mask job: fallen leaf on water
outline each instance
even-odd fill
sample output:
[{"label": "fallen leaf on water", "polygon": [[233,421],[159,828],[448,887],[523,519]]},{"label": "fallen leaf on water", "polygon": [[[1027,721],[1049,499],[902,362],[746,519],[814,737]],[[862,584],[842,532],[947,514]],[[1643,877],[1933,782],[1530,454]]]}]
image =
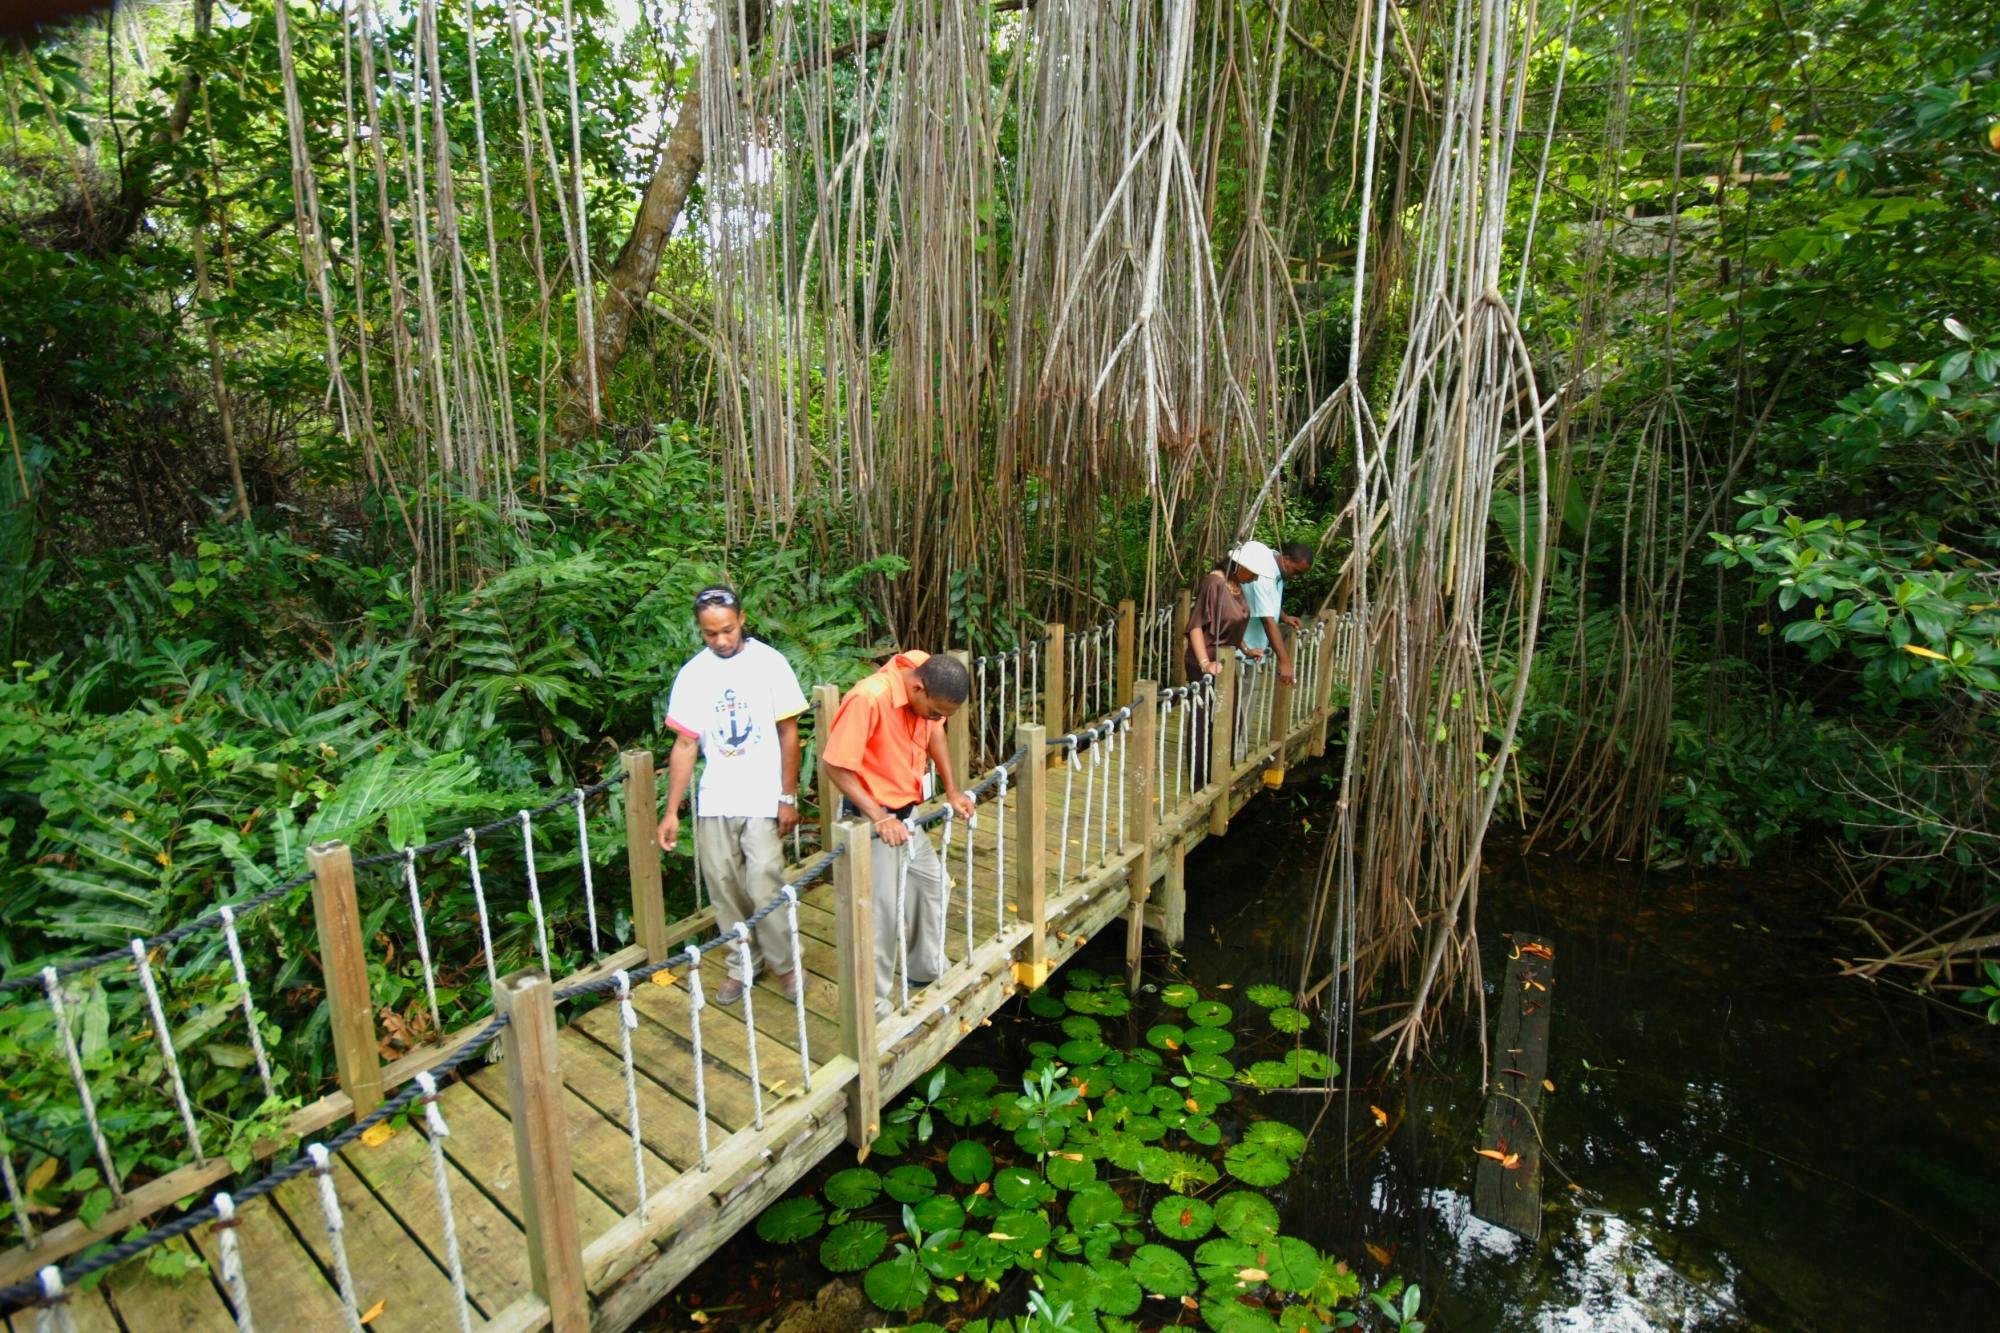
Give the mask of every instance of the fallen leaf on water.
[{"label": "fallen leaf on water", "polygon": [[392,1126],[384,1122],[369,1127],[361,1136],[362,1145],[370,1148],[379,1147],[393,1137],[396,1131]]},{"label": "fallen leaf on water", "polygon": [[1200,1307],[1199,1303],[1193,1296],[1184,1296],[1180,1298],[1184,1308],[1191,1310],[1198,1310]]},{"label": "fallen leaf on water", "polygon": [[973,1192],[974,1196],[983,1196],[991,1192],[991,1186],[990,1182],[981,1182]]},{"label": "fallen leaf on water", "polygon": [[1233,989],[1234,987],[1233,983],[1218,983],[1216,988],[1219,990],[1226,990]]},{"label": "fallen leaf on water", "polygon": [[383,1313],[386,1306],[386,1299],[378,1299],[367,1311],[360,1316],[359,1323],[364,1326],[370,1324]]},{"label": "fallen leaf on water", "polygon": [[1082,1154],[1077,1152],[1058,1152],[1050,1155],[1062,1159],[1080,1162],[1085,1160]]},{"label": "fallen leaf on water", "polygon": [[1556,1090],[1555,1085],[1552,1080],[1546,1078],[1542,1081],[1542,1085],[1545,1091],[1552,1093]]},{"label": "fallen leaf on water", "polygon": [[1187,1112],[1199,1114],[1200,1112],[1199,1103],[1194,1099],[1190,1097],[1183,1100]]},{"label": "fallen leaf on water", "polygon": [[1520,953],[1547,959],[1553,959],[1553,949],[1548,945],[1536,941],[1520,946]]},{"label": "fallen leaf on water", "polygon": [[27,1192],[31,1194],[37,1192],[47,1185],[54,1177],[58,1168],[58,1159],[53,1156],[46,1158],[29,1173],[26,1183]]},{"label": "fallen leaf on water", "polygon": [[1192,1227],[1194,1219],[1191,1208],[1184,1208],[1181,1212],[1179,1220],[1179,1225],[1184,1229]]},{"label": "fallen leaf on water", "polygon": [[1475,1150],[1475,1155],[1504,1163],[1509,1155],[1498,1149],[1482,1148]]},{"label": "fallen leaf on water", "polygon": [[1386,1267],[1390,1265],[1393,1257],[1391,1251],[1373,1243],[1364,1243],[1364,1247],[1367,1252],[1379,1265]]},{"label": "fallen leaf on water", "polygon": [[1379,1127],[1386,1127],[1388,1123],[1388,1117],[1385,1111],[1378,1106],[1372,1104],[1367,1108]]},{"label": "fallen leaf on water", "polygon": [[692,1322],[698,1325],[706,1325],[709,1321],[709,1316],[704,1312],[699,1310],[689,1311],[689,1317]]},{"label": "fallen leaf on water", "polygon": [[1520,1161],[1519,1153],[1508,1153],[1501,1160],[1502,1169],[1511,1170],[1519,1169]]},{"label": "fallen leaf on water", "polygon": [[1268,1279],[1269,1275],[1266,1270],[1253,1267],[1247,1267],[1239,1270],[1236,1275],[1241,1280],[1247,1282],[1262,1282]]}]

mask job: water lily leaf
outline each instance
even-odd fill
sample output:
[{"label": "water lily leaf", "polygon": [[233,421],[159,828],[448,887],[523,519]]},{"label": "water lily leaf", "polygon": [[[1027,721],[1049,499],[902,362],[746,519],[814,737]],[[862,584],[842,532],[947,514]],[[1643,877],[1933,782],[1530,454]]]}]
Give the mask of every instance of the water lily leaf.
[{"label": "water lily leaf", "polygon": [[827,1180],[823,1188],[825,1197],[834,1207],[849,1211],[865,1207],[874,1202],[882,1190],[882,1178],[876,1171],[865,1167],[854,1167],[836,1173]]},{"label": "water lily leaf", "polygon": [[1194,1025],[1204,1027],[1219,1027],[1228,1023],[1234,1014],[1229,1005],[1211,999],[1191,1003],[1187,1009],[1188,1020]]},{"label": "water lily leaf", "polygon": [[1134,1094],[1143,1092],[1150,1088],[1155,1076],[1153,1069],[1147,1065],[1135,1062],[1125,1062],[1112,1069],[1110,1073],[1112,1083],[1119,1090]]},{"label": "water lily leaf", "polygon": [[1319,1306],[1330,1309],[1341,1302],[1359,1296],[1360,1278],[1345,1262],[1327,1254],[1322,1259],[1314,1285],[1310,1293],[1310,1299]]},{"label": "water lily leaf", "polygon": [[933,1172],[921,1165],[910,1164],[892,1168],[884,1178],[884,1187],[889,1196],[899,1203],[912,1204],[930,1196],[935,1192],[937,1181]]},{"label": "water lily leaf", "polygon": [[1324,1051],[1302,1047],[1287,1053],[1286,1061],[1302,1079],[1323,1080],[1334,1076],[1338,1071],[1337,1067]]},{"label": "water lily leaf", "polygon": [[1117,1017],[1130,1013],[1131,1002],[1122,989],[1100,990],[1072,990],[1065,993],[1063,1002],[1067,1008],[1076,1013]]},{"label": "water lily leaf", "polygon": [[1213,1163],[1190,1154],[1150,1147],[1140,1154],[1137,1166],[1138,1174],[1151,1183],[1165,1185],[1175,1193],[1185,1193],[1217,1180],[1218,1174]]},{"label": "water lily leaf", "polygon": [[1066,1214],[1071,1226],[1079,1231],[1084,1231],[1101,1223],[1114,1222],[1125,1215],[1126,1210],[1123,1200],[1107,1184],[1093,1184],[1074,1195],[1068,1203]]},{"label": "water lily leaf", "polygon": [[1138,1247],[1130,1258],[1128,1270],[1143,1290],[1155,1296],[1176,1298],[1190,1294],[1196,1289],[1195,1274],[1187,1259],[1177,1251],[1161,1244],[1146,1244]]},{"label": "water lily leaf", "polygon": [[1132,1133],[1120,1130],[1103,1135],[1104,1158],[1120,1169],[1127,1171],[1136,1171],[1138,1158],[1147,1148],[1146,1143]]},{"label": "water lily leaf", "polygon": [[1154,1204],[1151,1215],[1154,1226],[1164,1235],[1173,1240],[1196,1240],[1207,1234],[1213,1226],[1214,1214],[1212,1206],[1200,1199],[1176,1194],[1164,1197]]},{"label": "water lily leaf", "polygon": [[1221,1027],[1197,1027],[1187,1032],[1184,1044],[1188,1051],[1211,1054],[1221,1054],[1233,1049],[1236,1043],[1234,1035]]},{"label": "water lily leaf", "polygon": [[1210,1114],[1219,1106],[1231,1100],[1231,1094],[1228,1085],[1214,1078],[1196,1075],[1189,1078],[1186,1090],[1186,1100],[1195,1104],[1187,1109],[1200,1114]]},{"label": "water lily leaf", "polygon": [[1149,1094],[1153,1105],[1163,1111],[1172,1108],[1179,1108],[1185,1111],[1184,1102],[1187,1094],[1184,1090],[1165,1085],[1156,1085],[1151,1089]]},{"label": "water lily leaf", "polygon": [[1104,1064],[1092,1064],[1072,1071],[1071,1079],[1078,1086],[1080,1095],[1086,1097],[1101,1097],[1113,1088],[1110,1070]]},{"label": "water lily leaf", "polygon": [[1011,1166],[1000,1170],[994,1177],[994,1192],[1002,1204],[1010,1208],[1032,1208],[1054,1197],[1054,1190],[1035,1172],[1025,1167]]},{"label": "water lily leaf", "polygon": [[1186,1033],[1181,1026],[1171,1023],[1160,1023],[1149,1028],[1146,1033],[1146,1041],[1152,1046],[1162,1050],[1177,1052],[1184,1048]]},{"label": "water lily leaf", "polygon": [[770,1206],[759,1216],[756,1227],[759,1237],[776,1244],[791,1244],[817,1234],[824,1226],[825,1212],[818,1199],[807,1195],[782,1200]]},{"label": "water lily leaf", "polygon": [[884,1310],[906,1312],[920,1308],[931,1292],[931,1278],[914,1251],[905,1250],[892,1258],[872,1266],[864,1276],[863,1287],[870,1301]]},{"label": "water lily leaf", "polygon": [[1260,1305],[1244,1304],[1239,1298],[1210,1296],[1201,1301],[1202,1319],[1214,1333],[1276,1333],[1277,1325]]},{"label": "water lily leaf", "polygon": [[1271,1026],[1279,1032],[1293,1034],[1304,1032],[1310,1025],[1311,1019],[1299,1009],[1288,1007],[1279,1007],[1271,1010],[1268,1015]]},{"label": "water lily leaf", "polygon": [[832,1228],[822,1242],[819,1253],[821,1264],[834,1272],[854,1272],[866,1267],[878,1257],[886,1246],[887,1233],[883,1223],[869,1220],[851,1220]]},{"label": "water lily leaf", "polygon": [[1222,1055],[1198,1052],[1193,1052],[1184,1057],[1184,1064],[1190,1073],[1216,1079],[1225,1079],[1233,1076],[1235,1072],[1235,1065]]},{"label": "water lily leaf", "polygon": [[1320,1319],[1311,1305],[1294,1304],[1283,1307],[1275,1317],[1275,1324],[1280,1333],[1327,1333],[1333,1326]]},{"label": "water lily leaf", "polygon": [[1029,1011],[1037,1017],[1046,1018],[1056,1018],[1064,1015],[1066,1008],[1063,1001],[1055,996],[1044,991],[1038,991],[1028,997],[1027,1004]]},{"label": "water lily leaf", "polygon": [[1318,1278],[1321,1256],[1312,1245],[1295,1237],[1280,1237],[1264,1247],[1264,1268],[1268,1271],[1270,1285],[1276,1290],[1288,1293],[1301,1293],[1311,1290]]},{"label": "water lily leaf", "polygon": [[1261,1256],[1257,1246],[1248,1242],[1219,1236],[1204,1241],[1196,1248],[1194,1259],[1202,1281],[1213,1295],[1233,1296],[1250,1288],[1255,1283],[1243,1274],[1257,1271]]},{"label": "water lily leaf", "polygon": [[1244,993],[1246,999],[1252,1003],[1267,1009],[1291,1004],[1293,997],[1291,992],[1282,986],[1266,983],[1260,983],[1249,986]]},{"label": "water lily leaf", "polygon": [[1267,1120],[1254,1123],[1245,1131],[1243,1141],[1268,1148],[1293,1160],[1305,1151],[1307,1141],[1304,1132],[1292,1125],[1279,1121]]},{"label": "water lily leaf", "polygon": [[1103,988],[1109,980],[1102,974],[1092,969],[1078,966],[1068,969],[1064,974],[1071,988],[1086,990]]},{"label": "water lily leaf", "polygon": [[1196,1143],[1205,1146],[1213,1146],[1220,1143],[1222,1132],[1217,1122],[1208,1116],[1190,1115],[1184,1121],[1181,1127],[1183,1133]]},{"label": "water lily leaf", "polygon": [[964,1140],[952,1146],[947,1156],[947,1170],[954,1180],[967,1185],[977,1184],[989,1178],[994,1168],[993,1155],[986,1145],[976,1140]]},{"label": "water lily leaf", "polygon": [[994,1221],[988,1238],[1019,1254],[1031,1254],[1046,1247],[1052,1234],[1047,1215],[1040,1211],[1015,1210],[1001,1213]]},{"label": "water lily leaf", "polygon": [[1016,1144],[1024,1151],[1038,1156],[1053,1151],[1063,1146],[1069,1128],[1064,1123],[1051,1123],[1044,1125],[1024,1125],[1015,1131],[1014,1137]]},{"label": "water lily leaf", "polygon": [[1160,998],[1162,1002],[1172,1007],[1185,1009],[1199,999],[1199,992],[1193,985],[1186,983],[1172,983],[1160,989]]},{"label": "water lily leaf", "polygon": [[1096,1040],[1102,1038],[1102,1028],[1096,1019],[1080,1014],[1069,1014],[1062,1019],[1060,1026],[1066,1037],[1079,1040]]},{"label": "water lily leaf", "polygon": [[916,1204],[911,1213],[917,1225],[927,1234],[959,1228],[965,1220],[965,1210],[958,1200],[947,1194],[931,1194]]},{"label": "water lily leaf", "polygon": [[1143,1064],[1157,1071],[1164,1067],[1165,1061],[1161,1051],[1145,1047],[1141,1047],[1123,1052],[1125,1060],[1129,1063]]},{"label": "water lily leaf", "polygon": [[1050,1157],[1045,1166],[1047,1180],[1056,1190],[1072,1192],[1083,1190],[1098,1181],[1095,1161],[1078,1153],[1075,1157],[1059,1153]]},{"label": "water lily leaf", "polygon": [[1262,1195],[1241,1189],[1224,1195],[1215,1204],[1216,1224],[1226,1235],[1235,1240],[1254,1243],[1276,1237],[1280,1220],[1275,1206]]},{"label": "water lily leaf", "polygon": [[1094,1065],[1109,1053],[1109,1047],[1101,1040],[1094,1038],[1082,1039],[1073,1039],[1065,1042],[1058,1048],[1057,1057],[1065,1063],[1073,1067]]},{"label": "water lily leaf", "polygon": [[1135,1314],[1143,1303],[1144,1294],[1139,1282],[1124,1265],[1104,1260],[1092,1266],[1099,1279],[1095,1300],[1097,1308],[1107,1315],[1122,1318]]},{"label": "water lily leaf", "polygon": [[1290,1062],[1270,1060],[1262,1060],[1252,1063],[1244,1073],[1244,1078],[1258,1088],[1285,1088],[1297,1086],[1300,1079],[1299,1070]]},{"label": "water lily leaf", "polygon": [[882,1125],[874,1141],[870,1146],[872,1154],[879,1156],[900,1156],[907,1149],[915,1131],[914,1122],[899,1122],[891,1121]]},{"label": "water lily leaf", "polygon": [[1292,1171],[1291,1161],[1288,1157],[1269,1148],[1257,1144],[1245,1142],[1231,1146],[1225,1154],[1224,1165],[1231,1175],[1254,1187],[1267,1188],[1281,1183],[1289,1177]]}]

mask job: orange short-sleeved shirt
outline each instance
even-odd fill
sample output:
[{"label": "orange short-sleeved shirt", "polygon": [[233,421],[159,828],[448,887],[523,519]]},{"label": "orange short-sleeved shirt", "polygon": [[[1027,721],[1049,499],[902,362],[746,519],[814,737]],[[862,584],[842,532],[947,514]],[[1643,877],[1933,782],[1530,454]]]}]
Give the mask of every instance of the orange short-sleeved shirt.
[{"label": "orange short-sleeved shirt", "polygon": [[870,798],[886,808],[897,809],[920,800],[921,782],[928,760],[928,748],[941,722],[920,718],[912,708],[899,671],[915,668],[928,659],[929,653],[914,650],[896,655],[888,665],[855,685],[844,697],[835,714],[821,753],[828,764],[856,772]]}]

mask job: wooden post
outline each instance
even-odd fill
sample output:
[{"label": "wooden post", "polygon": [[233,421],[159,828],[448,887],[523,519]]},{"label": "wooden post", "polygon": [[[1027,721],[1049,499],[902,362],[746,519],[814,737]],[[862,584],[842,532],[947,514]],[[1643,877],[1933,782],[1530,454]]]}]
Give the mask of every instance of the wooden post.
[{"label": "wooden post", "polygon": [[854,819],[835,823],[835,846],[845,851],[834,863],[839,1020],[841,1052],[857,1064],[857,1074],[847,1099],[848,1141],[857,1148],[866,1148],[880,1132],[881,1096],[877,1043],[872,884],[872,831],[865,821]]},{"label": "wooden post", "polygon": [[[645,949],[648,962],[657,962],[666,958],[670,949],[663,896],[661,857],[656,840],[659,817],[654,761],[651,750],[627,750],[620,757],[626,775],[625,808],[629,875],[636,942]],[[691,820],[687,835],[692,842],[694,831]]]},{"label": "wooden post", "polygon": [[1322,628],[1320,664],[1317,697],[1314,703],[1316,718],[1308,752],[1314,758],[1326,754],[1328,733],[1337,666],[1344,672],[1344,665],[1335,653],[1336,635],[1340,624],[1337,614],[1330,611],[1322,611],[1317,618]]},{"label": "wooden post", "polygon": [[1062,736],[1068,731],[1065,671],[1065,627],[1058,623],[1049,623],[1044,626],[1047,636],[1043,659],[1044,693],[1042,724],[1048,736]]},{"label": "wooden post", "polygon": [[1127,938],[1128,993],[1136,993],[1140,982],[1146,902],[1150,899],[1152,854],[1156,822],[1154,803],[1156,784],[1157,687],[1153,681],[1138,681],[1133,690],[1133,718],[1124,743],[1131,748],[1130,766],[1135,775],[1134,789],[1127,796],[1135,802],[1134,826],[1138,848],[1127,875],[1129,900]]},{"label": "wooden post", "polygon": [[[1266,786],[1282,787],[1288,756],[1290,727],[1289,722],[1294,684],[1285,682],[1277,673],[1277,667],[1274,661],[1268,669],[1272,674],[1270,715],[1267,740],[1274,752],[1264,775]],[[1297,656],[1298,638],[1294,635],[1292,660],[1295,674],[1299,665]],[[1285,632],[1281,623],[1279,633]]]},{"label": "wooden post", "polygon": [[1212,835],[1226,834],[1230,814],[1229,799],[1234,777],[1233,749],[1234,745],[1236,700],[1240,678],[1238,659],[1234,650],[1223,650],[1219,655],[1221,670],[1213,697],[1214,705],[1210,721],[1209,786],[1214,792],[1208,827]]},{"label": "wooden post", "polygon": [[350,848],[337,840],[309,848],[309,863],[315,876],[313,898],[321,968],[324,979],[339,1085],[351,1098],[356,1120],[373,1111],[383,1101],[383,1080],[377,1046],[375,1016],[368,980]]},{"label": "wooden post", "polygon": [[523,971],[504,977],[494,1003],[509,1020],[503,1036],[507,1077],[508,1113],[514,1136],[522,1215],[533,1291],[549,1305],[551,1327],[561,1333],[590,1328],[588,1288],[585,1280],[563,1082],[557,1059],[558,1033],[551,982],[541,971]]},{"label": "wooden post", "polygon": [[840,818],[841,796],[831,779],[824,757],[824,752],[841,696],[840,687],[830,683],[820,683],[812,688],[812,700],[815,723],[815,752],[816,756],[815,797],[819,809],[820,829],[820,843],[823,850],[830,850],[836,845],[834,827]]},{"label": "wooden post", "polygon": [[1115,630],[1115,671],[1116,693],[1113,703],[1117,708],[1132,703],[1137,672],[1135,603],[1127,597],[1118,603]]},{"label": "wooden post", "polygon": [[1187,632],[1191,615],[1192,591],[1183,590],[1176,595],[1172,619],[1172,637],[1169,649],[1168,679],[1176,686],[1187,684],[1185,659],[1187,647]]},{"label": "wooden post", "polygon": [[1030,989],[1038,989],[1047,979],[1050,964],[1046,928],[1046,902],[1048,858],[1047,800],[1048,776],[1046,765],[1038,760],[1046,744],[1047,728],[1029,723],[1017,728],[1017,746],[1027,750],[1015,773],[1015,904],[1018,919],[1030,928],[1022,956],[1015,963],[1016,981]]},{"label": "wooden post", "polygon": [[1186,882],[1185,874],[1186,856],[1186,845],[1177,840],[1164,851],[1167,858],[1163,873],[1160,898],[1161,936],[1170,947],[1179,945],[1185,936]]},{"label": "wooden post", "polygon": [[[975,706],[968,693],[968,701],[957,709],[948,721],[946,728],[948,751],[954,777],[962,787],[970,785],[969,778],[971,758],[971,728]],[[953,651],[949,655],[966,665],[970,680],[970,654],[964,651]]]}]

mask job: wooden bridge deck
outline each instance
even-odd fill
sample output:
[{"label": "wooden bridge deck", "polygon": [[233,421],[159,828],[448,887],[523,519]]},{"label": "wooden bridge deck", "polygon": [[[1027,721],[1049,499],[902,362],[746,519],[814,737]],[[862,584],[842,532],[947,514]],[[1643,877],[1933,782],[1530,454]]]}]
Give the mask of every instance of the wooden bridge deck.
[{"label": "wooden bridge deck", "polygon": [[[812,1085],[807,1089],[796,1007],[764,976],[753,991],[755,1062],[740,1006],[713,1004],[724,961],[717,955],[702,970],[710,1001],[701,1024],[710,1166],[701,1168],[689,987],[670,970],[632,990],[638,1025],[631,1033],[648,1207],[640,1212],[617,1003],[580,1006],[556,1039],[560,1108],[592,1327],[628,1328],[706,1257],[815,1165],[863,1132],[850,1125],[863,1080],[873,1079],[872,1106],[883,1107],[1017,992],[1036,932],[1021,916],[1020,832],[1028,823],[1007,810],[1006,883],[998,867],[1001,820],[983,816],[972,836],[973,933],[964,930],[965,826],[957,828],[945,856],[951,883],[946,972],[878,1026],[872,1061],[844,1053],[836,884],[823,880],[800,897],[799,914]],[[1281,740],[1266,731],[1223,782],[1165,798],[1146,841],[1131,840],[1107,855],[1094,837],[1085,874],[1079,820],[1088,774],[1078,773],[1067,830],[1060,762],[1042,777],[1046,912],[1040,941],[1051,969],[1134,909],[1178,940],[1185,853],[1266,786],[1265,770],[1324,747],[1330,688]],[[425,1118],[414,1112],[384,1137],[379,1130],[335,1158],[332,1172],[358,1307],[374,1331],[452,1328],[459,1320]],[[450,1133],[441,1138],[468,1305],[478,1326],[529,1330],[552,1322],[530,1260],[535,1226],[520,1171],[505,1060],[448,1084],[437,1102]],[[346,1326],[317,1180],[308,1174],[241,1208],[235,1232],[260,1325]],[[205,1261],[208,1270],[176,1281],[151,1275],[140,1260],[113,1269],[102,1284],[71,1293],[69,1312],[80,1330],[235,1328],[211,1226],[169,1244]],[[1126,820],[1136,829],[1152,765],[1129,753],[1124,773]],[[1057,880],[1064,836],[1069,839],[1070,880]],[[17,1311],[8,1327],[34,1328],[34,1314]],[[762,1090],[763,1127],[757,1129],[753,1077]],[[1161,881],[1165,889],[1150,903],[1133,901]],[[1170,748],[1164,783],[1171,787],[1176,760]]]}]

